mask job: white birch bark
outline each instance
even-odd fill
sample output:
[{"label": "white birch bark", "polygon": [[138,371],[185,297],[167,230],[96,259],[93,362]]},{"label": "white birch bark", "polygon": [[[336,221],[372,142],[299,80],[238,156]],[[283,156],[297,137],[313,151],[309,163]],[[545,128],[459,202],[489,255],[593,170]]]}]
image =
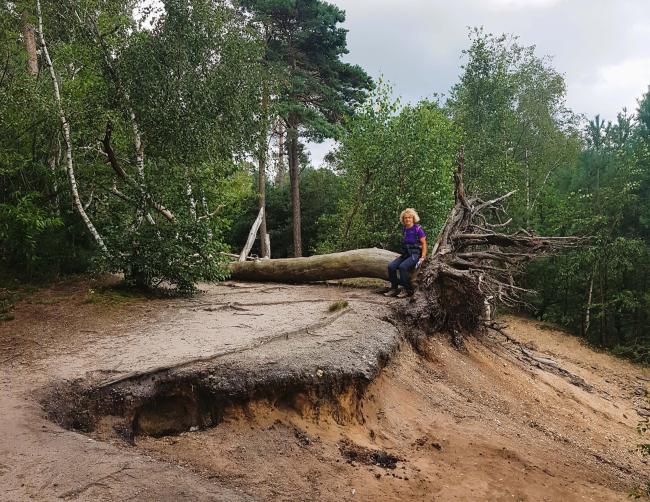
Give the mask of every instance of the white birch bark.
[{"label": "white birch bark", "polygon": [[590,325],[590,314],[592,302],[593,288],[594,279],[595,271],[595,267],[591,275],[587,298],[587,302],[585,310],[585,323],[584,334],[587,335]]},{"label": "white birch bark", "polygon": [[[202,189],[201,191],[201,201],[203,209],[205,213],[206,214],[202,217],[198,219],[200,219],[204,217],[209,219],[210,215],[209,209],[205,195],[205,194]],[[211,227],[208,227],[207,235],[211,241],[213,237],[213,233]]]},{"label": "white birch bark", "polygon": [[249,253],[252,248],[257,233],[262,221],[264,214],[264,207],[261,207],[259,211],[256,219],[253,224],[249,233],[247,241],[239,257],[239,262],[244,262]]},{"label": "white birch bark", "polygon": [[63,128],[66,151],[67,173],[74,206],[79,214],[88,230],[102,251],[108,255],[108,249],[99,233],[86,213],[80,200],[76,178],[73,163],[72,148],[70,134],[70,127],[64,112],[58,83],[56,75],[50,55],[46,44],[44,35],[40,0],[37,0],[36,4],[39,30],[39,37],[46,63],[52,80],[55,98],[57,105],[59,117]]},{"label": "white birch bark", "polygon": [[193,195],[193,191],[191,182],[189,174],[189,169],[185,164],[184,169],[185,173],[186,189],[186,195],[188,198],[190,213],[193,219],[196,220],[197,218],[197,206],[196,201]]}]

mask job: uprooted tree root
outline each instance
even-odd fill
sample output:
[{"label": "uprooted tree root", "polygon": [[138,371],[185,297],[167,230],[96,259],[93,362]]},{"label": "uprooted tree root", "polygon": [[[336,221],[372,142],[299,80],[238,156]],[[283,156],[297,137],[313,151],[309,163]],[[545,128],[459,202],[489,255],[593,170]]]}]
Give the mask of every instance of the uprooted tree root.
[{"label": "uprooted tree root", "polygon": [[454,175],[455,185],[455,203],[434,245],[432,255],[424,261],[418,275],[418,286],[408,309],[401,311],[399,316],[409,325],[419,327],[427,331],[445,331],[452,334],[454,343],[458,344],[462,333],[478,333],[485,329],[495,307],[499,304],[511,307],[523,303],[521,295],[530,291],[515,285],[515,278],[521,271],[524,264],[542,255],[577,245],[583,239],[576,237],[540,237],[523,230],[511,234],[499,232],[512,221],[502,221],[506,214],[501,202],[513,195],[514,191],[488,201],[472,196],[466,196],[463,179],[464,159],[462,150],[458,158],[458,168]]}]

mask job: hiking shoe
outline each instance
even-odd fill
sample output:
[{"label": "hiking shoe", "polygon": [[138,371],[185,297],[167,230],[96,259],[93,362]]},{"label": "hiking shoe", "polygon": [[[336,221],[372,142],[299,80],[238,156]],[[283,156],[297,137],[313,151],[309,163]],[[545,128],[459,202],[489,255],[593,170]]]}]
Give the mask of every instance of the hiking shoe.
[{"label": "hiking shoe", "polygon": [[375,290],[375,293],[384,295],[385,294],[393,290],[392,289],[389,285],[388,287],[385,287]]},{"label": "hiking shoe", "polygon": [[387,297],[397,297],[399,294],[399,290],[397,289],[392,289],[392,288],[387,291],[388,292],[382,293]]},{"label": "hiking shoe", "polygon": [[413,296],[414,292],[414,290],[403,290],[396,296],[399,298],[407,298]]}]

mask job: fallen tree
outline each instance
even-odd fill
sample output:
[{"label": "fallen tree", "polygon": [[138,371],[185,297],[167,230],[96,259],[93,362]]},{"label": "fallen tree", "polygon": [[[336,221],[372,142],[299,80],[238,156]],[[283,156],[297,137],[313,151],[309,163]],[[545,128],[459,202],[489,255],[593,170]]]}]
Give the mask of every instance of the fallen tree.
[{"label": "fallen tree", "polygon": [[[463,180],[464,158],[462,151],[458,158],[458,168],[454,175],[455,189],[455,203],[433,246],[432,252],[425,260],[418,272],[416,289],[407,309],[399,309],[399,315],[408,323],[429,330],[446,330],[453,334],[474,332],[489,324],[491,313],[497,304],[512,306],[523,303],[522,294],[530,291],[516,285],[515,278],[521,271],[524,264],[542,255],[576,245],[583,239],[575,237],[541,237],[520,229],[512,234],[505,231],[511,220],[503,220],[506,213],[501,203],[515,192],[510,192],[500,197],[487,201],[466,194]],[[372,248],[303,258],[260,260],[235,263],[231,267],[233,279],[284,282],[306,282],[357,277],[371,277],[387,279],[387,264],[398,255],[389,251]]]},{"label": "fallen tree", "polygon": [[382,279],[388,279],[387,266],[398,254],[390,251],[376,248],[370,248],[308,257],[279,259],[266,259],[238,262],[231,264],[231,275],[232,279],[299,283],[358,277],[370,277]]}]

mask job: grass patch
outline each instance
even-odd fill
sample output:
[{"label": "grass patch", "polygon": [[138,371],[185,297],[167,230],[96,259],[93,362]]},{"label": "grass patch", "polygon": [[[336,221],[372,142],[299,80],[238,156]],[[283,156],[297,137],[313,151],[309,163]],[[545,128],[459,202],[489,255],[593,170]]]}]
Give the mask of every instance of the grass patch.
[{"label": "grass patch", "polygon": [[162,287],[152,288],[140,288],[132,286],[123,281],[117,282],[107,282],[105,281],[92,283],[87,291],[87,295],[83,303],[104,305],[109,306],[116,306],[149,300],[166,299],[175,298],[179,296],[176,291]]},{"label": "grass patch", "polygon": [[339,299],[329,305],[328,310],[330,312],[335,312],[342,309],[346,308],[349,305],[347,300],[341,299]]}]

